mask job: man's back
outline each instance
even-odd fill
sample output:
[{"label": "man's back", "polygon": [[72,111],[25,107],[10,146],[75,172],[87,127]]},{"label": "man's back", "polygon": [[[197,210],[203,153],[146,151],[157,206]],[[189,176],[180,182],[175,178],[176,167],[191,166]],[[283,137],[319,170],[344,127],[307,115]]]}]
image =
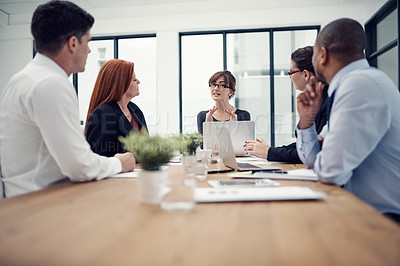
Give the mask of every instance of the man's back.
[{"label": "man's back", "polygon": [[37,54],[34,60],[12,78],[5,89],[0,102],[0,122],[2,126],[0,130],[0,160],[4,185],[7,196],[16,195],[41,188],[63,179],[67,176],[76,181],[81,181],[104,177],[120,171],[119,163],[97,155],[93,154],[83,135],[82,129],[79,125],[78,103],[75,92],[64,71],[55,62],[41,54]]},{"label": "man's back", "polygon": [[[370,123],[365,124],[363,129],[360,128],[360,135],[364,132],[369,138],[354,136],[356,142],[361,146],[366,146],[372,149],[361,165],[354,170],[353,176],[344,187],[384,212],[397,212],[384,202],[391,202],[397,206],[397,211],[400,210],[400,117],[400,95],[398,90],[388,76],[379,70],[372,68],[366,70],[354,71],[351,75],[356,75],[363,80],[359,86],[373,90],[375,92],[365,91],[358,97],[363,98],[367,109],[373,109],[372,113],[366,110],[364,114],[366,116],[370,115]],[[363,143],[363,141],[370,141],[373,143]]]},{"label": "man's back", "polygon": [[323,147],[317,158],[316,171],[321,176],[321,180],[345,186],[345,188],[383,212],[398,212],[400,208],[400,199],[398,195],[400,188],[400,125],[400,93],[388,76],[381,71],[370,67],[365,59],[354,62],[342,69],[332,81],[331,86],[337,85],[330,120],[329,132],[324,140]]},{"label": "man's back", "polygon": [[[9,184],[12,188],[11,194],[25,192],[26,187],[42,187],[51,184],[51,183],[64,177],[50,153],[37,123],[38,110],[36,105],[43,101],[57,101],[57,99],[52,99],[49,93],[48,99],[44,99],[46,86],[41,86],[41,83],[50,79],[57,80],[59,86],[53,89],[67,95],[72,88],[65,81],[67,77],[65,73],[62,73],[60,68],[52,70],[49,66],[43,63],[39,63],[34,60],[29,63],[23,70],[13,76],[4,91],[0,104],[0,122],[2,126],[0,130],[0,147],[2,171],[6,188]],[[45,176],[45,179],[34,179],[40,176]],[[50,110],[49,116],[53,115]],[[49,58],[47,63],[51,64]],[[58,130],[62,131],[62,127]]]}]

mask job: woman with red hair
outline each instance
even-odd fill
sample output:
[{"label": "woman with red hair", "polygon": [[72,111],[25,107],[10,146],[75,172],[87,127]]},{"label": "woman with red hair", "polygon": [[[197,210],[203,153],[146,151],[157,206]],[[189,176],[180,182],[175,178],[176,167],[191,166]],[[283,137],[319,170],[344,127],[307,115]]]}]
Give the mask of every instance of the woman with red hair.
[{"label": "woman with red hair", "polygon": [[99,72],[94,88],[89,106],[85,129],[86,138],[92,149],[95,153],[106,156],[113,156],[117,153],[123,152],[123,146],[118,140],[119,135],[125,137],[130,131],[134,130],[141,134],[143,128],[147,129],[146,121],[142,112],[138,106],[130,100],[139,94],[139,86],[140,82],[136,77],[134,70],[134,63],[117,59],[113,59],[104,63]]}]

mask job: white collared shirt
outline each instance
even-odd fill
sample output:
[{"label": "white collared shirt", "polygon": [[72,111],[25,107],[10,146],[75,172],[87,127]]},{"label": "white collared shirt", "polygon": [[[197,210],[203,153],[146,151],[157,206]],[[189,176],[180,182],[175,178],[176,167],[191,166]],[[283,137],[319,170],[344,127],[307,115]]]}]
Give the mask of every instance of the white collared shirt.
[{"label": "white collared shirt", "polygon": [[0,163],[6,196],[13,196],[42,188],[68,177],[73,181],[84,181],[96,179],[101,179],[121,171],[121,162],[116,158],[109,158],[98,155],[92,152],[84,137],[80,123],[77,97],[76,93],[65,72],[62,68],[49,58],[38,53],[32,61],[22,70],[13,76],[7,85],[0,99]]},{"label": "white collared shirt", "polygon": [[365,58],[354,62],[341,69],[333,78],[328,91],[330,97],[335,90],[335,95],[330,117],[329,127],[325,129],[325,136],[321,151],[319,145],[314,126],[304,130],[297,129],[297,146],[299,157],[308,168],[313,168],[322,182],[344,185],[344,188],[351,192],[383,213],[388,212],[400,214],[400,95],[398,89],[385,73],[372,67],[371,68]]}]

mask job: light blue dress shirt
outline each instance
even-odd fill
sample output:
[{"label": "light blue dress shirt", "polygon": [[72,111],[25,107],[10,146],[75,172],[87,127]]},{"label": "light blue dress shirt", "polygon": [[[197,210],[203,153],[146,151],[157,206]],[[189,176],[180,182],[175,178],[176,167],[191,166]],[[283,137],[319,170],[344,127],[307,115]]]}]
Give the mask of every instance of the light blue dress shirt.
[{"label": "light blue dress shirt", "polygon": [[386,74],[381,71],[369,66],[367,60],[363,59],[353,62],[340,70],[333,78],[329,86],[328,97],[336,90],[329,122],[330,126],[326,130],[321,150],[317,138],[317,134],[314,126],[304,130],[297,129],[297,146],[299,157],[308,168],[313,168],[322,182],[340,185],[383,213],[390,212],[400,214],[400,94],[398,89]]}]

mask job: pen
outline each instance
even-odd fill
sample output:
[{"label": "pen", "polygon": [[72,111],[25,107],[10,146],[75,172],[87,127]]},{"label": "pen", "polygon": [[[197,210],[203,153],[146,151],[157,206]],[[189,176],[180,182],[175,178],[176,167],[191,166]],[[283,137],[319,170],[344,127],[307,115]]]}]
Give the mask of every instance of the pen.
[{"label": "pen", "polygon": [[[257,172],[268,173],[275,173],[284,174],[288,174],[288,173],[287,171],[277,170],[274,170],[270,171],[259,171]],[[253,174],[258,171],[252,171]]]},{"label": "pen", "polygon": [[288,172],[287,171],[275,170],[270,172],[273,173],[277,173],[284,174],[288,174]]},{"label": "pen", "polygon": [[225,185],[223,186],[232,185],[256,185],[256,182],[254,181],[219,181],[220,185]]}]

